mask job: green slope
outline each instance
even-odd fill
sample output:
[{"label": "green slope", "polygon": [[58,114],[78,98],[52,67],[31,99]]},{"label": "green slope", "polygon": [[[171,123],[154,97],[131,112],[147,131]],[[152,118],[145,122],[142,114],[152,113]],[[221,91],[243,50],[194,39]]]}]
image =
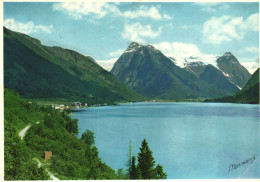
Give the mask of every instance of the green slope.
[{"label": "green slope", "polygon": [[225,102],[236,103],[240,103],[259,104],[259,68],[258,68],[251,77],[243,89],[237,93],[231,96],[222,98],[205,100],[207,101],[205,102]]},{"label": "green slope", "polygon": [[[35,104],[30,104],[25,100],[19,97],[19,95],[11,90],[5,88],[4,95],[4,164],[4,180],[46,180],[50,178],[46,170],[47,169],[57,177],[60,179],[73,180],[79,179],[83,180],[90,179],[119,179],[114,170],[101,161],[98,155],[98,151],[95,146],[91,146],[83,142],[83,140],[77,138],[74,134],[78,132],[77,120],[71,119],[68,113],[53,110],[49,108],[40,107]],[[31,126],[27,131],[22,141],[18,133],[29,124]],[[52,158],[48,160],[43,160],[43,155],[44,151],[52,151]],[[41,161],[42,165],[40,168],[37,161]]]},{"label": "green slope", "polygon": [[118,79],[95,63],[92,58],[84,56],[74,51],[57,47],[49,47],[41,45],[40,41],[24,34],[18,33],[4,28],[4,84],[5,88],[11,88],[20,93],[22,97],[29,98],[66,98],[72,100],[76,99],[84,102],[93,103],[123,101],[137,101],[144,98],[135,93],[122,84]]}]

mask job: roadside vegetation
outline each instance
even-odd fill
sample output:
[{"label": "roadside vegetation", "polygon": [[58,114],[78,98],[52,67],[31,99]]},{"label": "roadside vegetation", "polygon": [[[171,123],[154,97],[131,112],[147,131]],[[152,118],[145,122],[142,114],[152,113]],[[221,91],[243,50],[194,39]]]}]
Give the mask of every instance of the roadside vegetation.
[{"label": "roadside vegetation", "polygon": [[[93,145],[93,141],[89,143],[88,139],[85,140],[77,138],[78,130],[77,120],[70,117],[67,112],[63,112],[52,109],[48,107],[41,107],[33,103],[29,103],[24,99],[20,98],[18,94],[11,90],[5,88],[4,95],[5,111],[4,125],[5,133],[4,150],[5,154],[4,163],[5,180],[46,180],[50,178],[46,170],[47,169],[60,179],[119,179],[119,178],[114,170],[101,161],[98,155],[98,149]],[[29,124],[31,125],[30,129],[27,131],[23,140],[19,137],[18,133]],[[52,151],[52,158],[44,161],[44,151]],[[39,162],[36,161],[40,161],[42,165],[39,168]]]}]

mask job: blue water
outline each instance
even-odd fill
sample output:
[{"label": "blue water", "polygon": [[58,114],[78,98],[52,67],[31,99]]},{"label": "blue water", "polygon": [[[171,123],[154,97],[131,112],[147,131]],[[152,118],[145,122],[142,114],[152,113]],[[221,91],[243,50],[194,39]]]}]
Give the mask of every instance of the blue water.
[{"label": "blue water", "polygon": [[[86,129],[92,130],[96,135],[95,144],[98,148],[101,159],[110,166],[115,169],[124,168],[128,158],[129,139],[131,140],[133,153],[137,156],[143,139],[147,140],[156,162],[164,166],[164,170],[167,174],[169,179],[183,179],[242,178],[260,178],[259,148],[260,144],[259,105],[236,104],[216,103],[135,103],[133,104],[123,104],[116,106],[110,106],[91,108],[86,109],[86,111],[76,113],[72,117],[79,119],[79,138]],[[230,165],[241,163],[255,156],[255,160],[246,163],[235,169],[230,170]]]}]

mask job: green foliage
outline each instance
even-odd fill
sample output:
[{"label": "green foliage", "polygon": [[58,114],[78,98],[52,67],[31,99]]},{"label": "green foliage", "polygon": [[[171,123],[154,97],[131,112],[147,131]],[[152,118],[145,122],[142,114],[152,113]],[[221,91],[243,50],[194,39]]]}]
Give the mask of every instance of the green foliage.
[{"label": "green foliage", "polygon": [[129,174],[130,179],[141,179],[141,173],[139,165],[137,166],[135,165],[136,157],[134,156],[132,156],[131,167],[131,171],[130,176]]},{"label": "green foliage", "polygon": [[127,175],[128,177],[129,175],[131,180],[131,175],[132,171],[131,172],[132,168],[132,143],[130,139],[129,141],[129,145],[128,156],[128,160],[126,164],[127,170]]},{"label": "green foliage", "polygon": [[123,168],[119,168],[121,169],[118,169],[117,174],[118,178],[121,179],[129,179],[127,174],[124,173],[124,169]]},{"label": "green foliage", "polygon": [[85,143],[90,146],[91,146],[95,144],[95,139],[94,132],[90,131],[91,130],[86,130],[86,131],[82,133],[81,140],[85,141],[83,142]]},{"label": "green foliage", "polygon": [[49,177],[47,173],[42,167],[38,167],[38,164],[33,160],[32,159],[28,152],[29,151],[30,152],[18,136],[16,131],[12,124],[5,120],[4,125],[4,165],[4,179],[7,180],[45,180],[49,179]]},{"label": "green foliage", "polygon": [[[77,125],[77,120],[71,119],[67,113],[62,112],[43,107],[39,107],[33,104],[28,104],[28,102],[21,98],[15,93],[9,89],[5,89],[5,121],[4,125],[5,145],[4,149],[5,157],[5,180],[41,180],[50,179],[45,169],[49,169],[52,173],[60,179],[79,179],[83,180],[90,179],[117,179],[119,178],[114,170],[101,161],[98,155],[98,150],[95,146],[91,146],[85,143],[74,135],[78,132]],[[43,162],[41,167],[39,167],[36,159],[43,161],[43,157],[44,151],[52,151],[52,158]],[[28,124],[32,125],[27,132],[23,140],[18,136],[18,132],[24,128]]]},{"label": "green foliage", "polygon": [[12,124],[15,128],[15,129],[19,130],[23,128],[28,124],[40,120],[41,116],[41,113],[38,106],[34,104],[30,104],[24,99],[20,98],[18,93],[16,93],[12,90],[8,89],[4,89],[4,107],[9,109],[5,109],[4,112],[5,116],[5,120],[6,120]]}]

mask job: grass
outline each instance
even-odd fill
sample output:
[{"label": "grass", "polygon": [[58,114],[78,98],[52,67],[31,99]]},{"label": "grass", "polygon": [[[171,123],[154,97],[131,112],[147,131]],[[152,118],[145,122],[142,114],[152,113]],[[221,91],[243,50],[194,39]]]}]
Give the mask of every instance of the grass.
[{"label": "grass", "polygon": [[64,98],[35,98],[31,99],[28,99],[26,100],[31,101],[38,104],[38,105],[45,106],[49,106],[54,104],[56,105],[60,104],[64,104],[65,106],[65,104],[69,106],[74,102],[79,101],[77,100],[70,99]]}]

